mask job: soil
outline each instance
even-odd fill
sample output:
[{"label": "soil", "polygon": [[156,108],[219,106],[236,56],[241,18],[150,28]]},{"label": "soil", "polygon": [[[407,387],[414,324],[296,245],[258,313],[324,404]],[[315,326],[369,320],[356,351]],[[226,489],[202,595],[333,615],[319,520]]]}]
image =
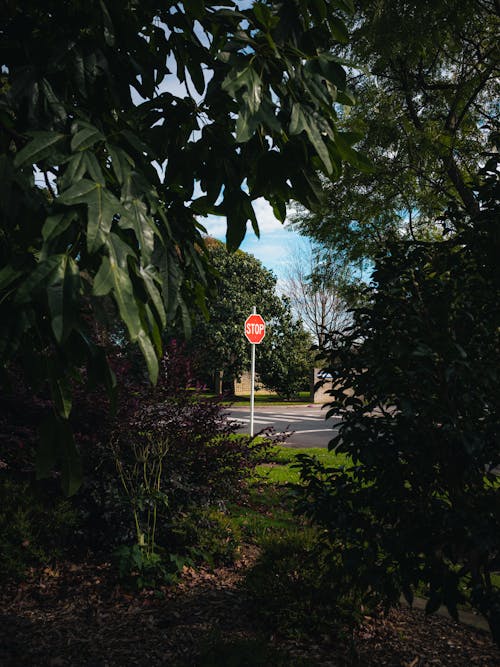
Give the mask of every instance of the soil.
[{"label": "soil", "polygon": [[[188,667],[206,664],[201,657],[213,645],[241,640],[262,640],[262,630],[258,622],[258,612],[240,584],[245,573],[257,559],[258,551],[249,545],[235,565],[210,571],[185,569],[180,583],[157,591],[128,592],[117,583],[116,576],[109,563],[63,564],[53,569],[33,570],[25,582],[5,588],[0,595],[0,665],[7,667],[91,667],[157,666]],[[342,643],[329,636],[292,640],[276,636],[265,636],[266,643],[287,657],[280,665],[301,665],[375,667],[500,667],[500,651],[494,646],[488,633],[458,624],[438,616],[426,617],[420,610],[400,608],[377,618],[365,618],[364,624],[351,641]],[[255,665],[259,662],[227,662],[222,658],[218,665]],[[271,667],[275,663],[267,660],[261,664]]]}]

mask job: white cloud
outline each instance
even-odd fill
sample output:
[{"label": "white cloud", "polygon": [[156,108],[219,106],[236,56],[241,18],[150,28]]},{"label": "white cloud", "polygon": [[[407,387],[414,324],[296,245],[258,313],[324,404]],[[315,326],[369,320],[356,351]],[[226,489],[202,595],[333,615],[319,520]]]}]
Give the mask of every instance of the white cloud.
[{"label": "white cloud", "polygon": [[[291,253],[296,245],[304,242],[303,238],[288,228],[275,218],[271,207],[264,198],[260,198],[253,202],[256,215],[261,235],[259,239],[254,233],[250,223],[247,224],[247,233],[241,245],[241,249],[253,255],[261,261],[265,267],[269,268],[276,274],[278,281],[284,280],[286,275]],[[224,217],[209,216],[200,219],[201,224],[205,226],[209,235],[224,241],[226,234],[226,221]]]}]

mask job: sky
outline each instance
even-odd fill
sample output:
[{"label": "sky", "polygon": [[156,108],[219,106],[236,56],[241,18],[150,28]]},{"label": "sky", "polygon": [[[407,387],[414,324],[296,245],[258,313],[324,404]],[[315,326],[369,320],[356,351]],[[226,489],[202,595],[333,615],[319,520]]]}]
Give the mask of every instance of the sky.
[{"label": "sky", "polygon": [[[272,270],[281,283],[286,280],[287,266],[289,265],[290,257],[296,247],[308,242],[296,232],[291,230],[289,226],[280,222],[275,218],[271,207],[265,199],[261,198],[253,202],[260,231],[260,239],[255,234],[249,221],[247,225],[247,233],[240,247],[244,251],[253,255],[262,262],[265,267]],[[200,223],[206,228],[209,235],[225,242],[226,228],[226,219],[222,217],[208,216],[209,217],[200,219]]]}]

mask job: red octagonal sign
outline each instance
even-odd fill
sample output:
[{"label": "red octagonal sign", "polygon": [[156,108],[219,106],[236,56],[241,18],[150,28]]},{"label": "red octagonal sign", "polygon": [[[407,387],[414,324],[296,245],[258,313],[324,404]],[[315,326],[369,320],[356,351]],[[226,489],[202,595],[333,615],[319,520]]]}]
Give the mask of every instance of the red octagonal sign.
[{"label": "red octagonal sign", "polygon": [[252,314],[246,319],[244,332],[246,337],[250,343],[255,344],[259,344],[263,339],[265,335],[265,322],[260,314]]}]

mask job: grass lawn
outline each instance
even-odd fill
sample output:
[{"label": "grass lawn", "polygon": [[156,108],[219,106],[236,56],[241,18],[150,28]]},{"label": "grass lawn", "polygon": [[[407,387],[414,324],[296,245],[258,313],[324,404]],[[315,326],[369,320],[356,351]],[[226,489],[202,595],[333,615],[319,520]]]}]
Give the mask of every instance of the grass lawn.
[{"label": "grass lawn", "polygon": [[258,465],[252,478],[247,502],[231,505],[229,509],[232,520],[245,537],[252,542],[260,546],[271,537],[277,540],[294,538],[300,533],[314,532],[312,528],[306,526],[306,521],[293,513],[293,503],[289,486],[299,483],[299,472],[293,466],[296,461],[297,454],[307,454],[317,457],[325,466],[342,465],[348,462],[347,457],[321,448],[308,448],[292,449],[282,446],[276,446],[270,452],[268,462]]},{"label": "grass lawn", "polygon": [[299,471],[294,466],[298,454],[306,454],[314,457],[318,459],[320,463],[326,466],[341,466],[349,464],[350,460],[345,454],[337,453],[328,450],[324,448],[301,448],[293,449],[285,447],[275,447],[270,454],[269,462],[259,465],[256,470],[257,477],[262,480],[272,484],[297,484],[299,481]]}]

